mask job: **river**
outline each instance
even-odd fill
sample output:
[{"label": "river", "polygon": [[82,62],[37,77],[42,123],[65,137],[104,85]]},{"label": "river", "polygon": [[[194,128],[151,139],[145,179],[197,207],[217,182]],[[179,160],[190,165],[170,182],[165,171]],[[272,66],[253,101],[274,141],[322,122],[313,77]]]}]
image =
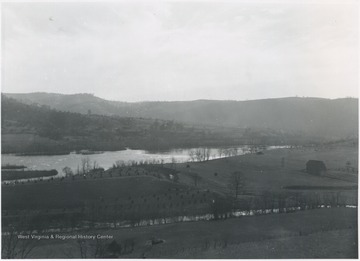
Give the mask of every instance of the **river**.
[{"label": "river", "polygon": [[[97,165],[106,169],[112,167],[115,162],[119,160],[124,162],[137,161],[135,162],[146,161],[152,161],[154,160],[159,161],[163,160],[164,163],[171,163],[173,158],[177,163],[190,161],[189,154],[190,150],[196,150],[196,148],[193,149],[175,149],[167,151],[155,152],[151,152],[143,150],[136,150],[128,149],[120,151],[107,151],[100,153],[86,155],[71,153],[66,155],[34,156],[20,156],[12,154],[2,154],[1,161],[2,166],[9,164],[12,165],[23,165],[27,167],[27,170],[44,170],[57,169],[59,177],[65,174],[61,170],[66,166],[70,167],[74,172],[78,166],[80,167],[82,159],[88,157],[92,165],[96,161]],[[226,148],[229,149],[236,149],[238,155],[242,155],[250,152],[248,145],[234,148]],[[219,158],[219,148],[210,148],[210,159],[214,159]],[[265,148],[268,150],[289,147],[287,146],[269,146]],[[222,157],[226,157],[223,153]]]}]

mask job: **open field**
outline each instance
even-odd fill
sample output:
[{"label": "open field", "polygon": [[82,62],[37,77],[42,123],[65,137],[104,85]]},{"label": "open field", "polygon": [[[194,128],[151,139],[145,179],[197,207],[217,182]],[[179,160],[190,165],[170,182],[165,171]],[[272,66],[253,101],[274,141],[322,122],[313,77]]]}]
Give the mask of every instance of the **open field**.
[{"label": "open field", "polygon": [[[196,173],[200,176],[199,186],[210,188],[215,191],[222,192],[228,192],[228,186],[230,175],[235,171],[242,171],[245,183],[242,191],[256,194],[266,190],[280,192],[284,187],[291,186],[352,186],[357,185],[357,168],[355,173],[349,173],[344,170],[332,173],[332,177],[311,175],[303,171],[306,166],[306,162],[311,159],[323,160],[328,169],[328,173],[338,169],[345,169],[347,160],[351,162],[351,166],[357,167],[358,163],[358,158],[357,146],[350,144],[342,144],[338,145],[330,145],[322,147],[308,147],[289,149],[282,149],[266,151],[262,155],[252,154],[214,160],[207,162],[195,162],[184,164],[178,164],[177,168],[184,176],[191,176],[191,174]],[[192,179],[189,177],[184,181],[189,184],[193,183]],[[348,176],[353,178],[352,182],[341,177]],[[284,158],[284,167],[280,164]]]},{"label": "open field", "polygon": [[[263,259],[269,259],[288,258],[292,259],[297,258],[357,258],[356,244],[357,231],[353,229],[342,229],[333,231],[319,232],[302,236],[292,236],[281,238],[250,242],[233,245],[223,249],[210,249],[207,251],[203,251],[200,249],[190,250],[176,256],[176,258],[203,258],[210,259],[225,258],[232,259],[240,257],[246,259],[256,258]],[[331,247],[335,245],[337,247]]]},{"label": "open field", "polygon": [[[357,205],[357,171],[345,169],[346,165],[357,166],[357,148],[353,144],[343,143],[320,148],[316,147],[284,149],[266,151],[262,154],[250,154],[208,161],[173,164],[118,166],[108,170],[96,169],[85,174],[40,181],[22,182],[18,184],[2,185],[3,231],[11,231],[10,226],[15,225],[22,231],[35,231],[39,233],[48,233],[49,229],[57,229],[58,233],[69,233],[75,229],[79,233],[111,233],[121,242],[131,242],[132,247],[122,253],[122,257],[177,257],[181,258],[198,257],[213,257],[234,258],[242,255],[244,247],[248,250],[243,256],[263,257],[268,254],[274,257],[297,257],[296,251],[303,253],[309,242],[321,245],[322,253],[309,252],[309,257],[355,256],[356,250],[352,244],[357,232],[356,210],[344,208],[346,204]],[[226,220],[189,223],[173,223],[168,225],[137,227],[142,220],[154,220],[159,218],[211,214],[217,219],[236,209],[244,210],[285,208],[287,207],[300,207],[303,211],[293,213],[237,218]],[[303,171],[308,159],[323,159],[329,172],[319,176],[309,174]],[[50,245],[45,246],[41,251],[56,253],[55,257],[70,256],[78,257],[75,250],[63,250],[61,246],[66,245],[66,249],[75,249],[77,244],[70,246],[65,241],[50,243],[59,245],[59,251],[49,250]],[[243,180],[239,195],[235,198],[234,191],[230,186],[230,177],[234,171],[241,171]],[[330,248],[336,238],[336,233],[344,239],[343,248],[338,250]],[[290,250],[280,246],[285,238],[289,238],[292,246],[299,244],[299,248]],[[144,243],[153,237],[166,241],[162,244],[149,246]],[[251,243],[260,241],[258,245],[268,249],[258,254]],[[117,229],[121,222],[127,222],[132,228]],[[332,209],[315,209],[320,205],[330,205]],[[110,223],[115,228],[108,230],[104,230]],[[277,252],[271,252],[273,248],[281,249]],[[343,179],[352,175],[355,179]],[[103,230],[94,229],[97,227],[103,227]],[[96,226],[101,223],[107,226]],[[308,240],[304,240],[304,234]]]},{"label": "open field", "polygon": [[[21,184],[3,186],[2,199],[3,210],[7,211],[28,210],[48,211],[52,209],[65,212],[93,207],[97,205],[105,206],[136,207],[140,208],[152,206],[153,209],[161,210],[168,209],[168,213],[178,213],[190,206],[208,211],[210,202],[215,198],[234,196],[233,192],[229,187],[229,181],[231,174],[235,171],[242,171],[244,181],[240,191],[238,201],[245,200],[251,200],[253,209],[262,208],[254,199],[260,196],[266,197],[283,194],[288,201],[296,192],[306,196],[310,192],[320,198],[337,193],[337,198],[341,194],[343,204],[357,204],[357,183],[343,180],[340,178],[345,175],[358,175],[341,171],[339,178],[330,178],[326,176],[315,176],[302,171],[307,160],[315,158],[323,160],[330,170],[339,169],[349,160],[353,166],[357,166],[356,147],[345,144],[336,148],[327,147],[323,149],[315,148],[284,149],[265,151],[263,155],[251,154],[202,162],[126,167],[111,169],[105,172],[100,171],[91,173],[86,176],[79,175],[59,179],[28,182]],[[285,166],[281,167],[281,158],[285,158]],[[325,203],[323,198],[316,204]],[[194,174],[198,177],[195,185]],[[205,195],[205,191],[211,192]],[[171,174],[174,179],[170,179]],[[240,208],[245,207],[240,204]]]},{"label": "open field", "polygon": [[151,197],[155,194],[165,194],[169,189],[173,190],[177,188],[182,189],[186,188],[184,185],[172,183],[168,181],[160,181],[153,177],[113,177],[115,178],[91,179],[80,179],[72,181],[51,181],[53,182],[44,181],[40,183],[9,186],[3,187],[2,196],[3,203],[2,204],[3,209],[32,209],[36,208],[40,209],[51,208],[74,208],[83,207],[85,202],[99,201],[103,200],[107,202],[117,199],[139,198],[142,196]]},{"label": "open field", "polygon": [[[221,221],[181,223],[156,226],[124,229],[98,230],[87,231],[82,234],[98,235],[110,235],[114,238],[110,241],[115,240],[124,246],[124,242],[131,239],[134,245],[131,253],[120,255],[124,258],[233,258],[332,258],[357,258],[357,209],[335,208],[333,209],[326,209],[296,212],[291,214],[275,214],[263,216],[246,217]],[[36,248],[29,257],[40,258],[47,256],[50,252],[54,257],[80,258],[79,246],[75,240],[68,240],[40,240],[37,244],[42,247]],[[162,239],[164,243],[150,246],[146,243],[153,238]],[[309,251],[305,251],[308,247]]]}]

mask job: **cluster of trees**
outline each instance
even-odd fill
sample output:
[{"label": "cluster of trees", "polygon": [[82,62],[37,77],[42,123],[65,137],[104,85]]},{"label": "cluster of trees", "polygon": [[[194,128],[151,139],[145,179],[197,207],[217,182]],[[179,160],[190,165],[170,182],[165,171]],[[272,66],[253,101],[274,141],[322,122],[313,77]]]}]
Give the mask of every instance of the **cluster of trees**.
[{"label": "cluster of trees", "polygon": [[[239,155],[241,151],[240,152],[238,148],[221,148],[217,149],[217,153],[211,152],[213,151],[209,148],[204,147],[202,148],[194,149],[190,150],[188,154],[189,156],[189,160],[192,162],[198,162],[207,161],[214,158],[218,157],[219,158],[226,157],[230,157]],[[255,153],[259,151],[259,149],[264,149],[264,146],[250,145],[248,145],[248,149],[250,153]]]},{"label": "cluster of trees", "polygon": [[172,120],[171,121],[167,120],[160,120],[156,119],[150,127],[150,130],[155,131],[159,131],[157,130],[164,131],[180,131],[184,130],[185,126],[181,123],[175,122]]},{"label": "cluster of trees", "polygon": [[211,160],[209,159],[214,155],[211,155],[211,149],[209,148],[205,148],[205,147],[203,148],[193,149],[189,151],[189,155],[190,161],[194,162],[197,161],[199,162]]},{"label": "cluster of trees", "polygon": [[239,155],[239,152],[238,148],[220,148],[217,150],[219,158],[226,157],[236,156]]},{"label": "cluster of trees", "polygon": [[99,170],[100,171],[104,171],[104,169],[99,167],[99,166],[96,160],[92,161],[91,161],[89,157],[85,157],[81,159],[80,166],[78,165],[75,174],[73,171],[70,167],[66,166],[62,169],[62,170],[66,177],[69,177],[75,175],[85,175],[93,171]]},{"label": "cluster of trees", "polygon": [[349,204],[357,204],[349,196],[344,193],[340,191],[332,192],[305,192],[307,193],[299,192],[282,192],[268,191],[264,191],[260,194],[252,197],[248,197],[245,199],[235,201],[234,208],[246,211],[255,210],[269,210],[270,213],[276,210],[281,213],[284,212],[294,211],[293,208],[300,208],[300,210],[311,209],[315,209],[324,206],[339,207],[343,207]]},{"label": "cluster of trees", "polygon": [[132,167],[148,165],[157,165],[163,167],[165,162],[164,159],[148,159],[146,160],[138,160],[140,161],[132,160],[125,161],[123,160],[118,160],[113,164],[112,168],[114,169],[128,167]]}]

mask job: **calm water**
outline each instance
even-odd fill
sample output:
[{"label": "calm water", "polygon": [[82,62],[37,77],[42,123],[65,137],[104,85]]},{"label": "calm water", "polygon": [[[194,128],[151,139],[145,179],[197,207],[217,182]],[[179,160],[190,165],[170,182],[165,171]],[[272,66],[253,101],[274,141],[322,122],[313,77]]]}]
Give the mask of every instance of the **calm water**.
[{"label": "calm water", "polygon": [[[42,156],[17,156],[10,154],[2,154],[1,159],[1,164],[4,165],[8,164],[15,165],[23,165],[27,167],[27,169],[42,170],[56,169],[59,173],[59,175],[63,175],[62,169],[66,166],[70,167],[74,171],[76,171],[77,167],[81,165],[81,159],[88,157],[93,165],[94,160],[101,167],[108,170],[116,161],[120,160],[125,162],[134,161],[138,162],[148,160],[162,160],[166,163],[170,163],[173,157],[178,162],[185,162],[190,160],[189,153],[190,149],[180,149],[161,152],[150,152],[142,150],[136,150],[126,149],[128,150],[107,152],[96,154],[87,155],[75,154],[62,155]],[[237,147],[238,155],[241,155],[249,152],[248,146],[244,146],[240,147]],[[210,154],[211,155],[210,159],[214,159],[219,158],[218,149],[216,148],[212,148]],[[287,146],[271,146],[266,148],[268,149],[283,148]]]}]

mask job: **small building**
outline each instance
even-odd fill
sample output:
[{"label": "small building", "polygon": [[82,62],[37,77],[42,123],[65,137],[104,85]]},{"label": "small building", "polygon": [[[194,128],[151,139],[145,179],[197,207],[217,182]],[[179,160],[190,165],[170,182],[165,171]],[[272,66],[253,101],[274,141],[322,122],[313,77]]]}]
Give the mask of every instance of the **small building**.
[{"label": "small building", "polygon": [[306,172],[313,175],[320,175],[325,172],[327,170],[325,165],[323,161],[315,160],[309,160],[306,164]]}]

